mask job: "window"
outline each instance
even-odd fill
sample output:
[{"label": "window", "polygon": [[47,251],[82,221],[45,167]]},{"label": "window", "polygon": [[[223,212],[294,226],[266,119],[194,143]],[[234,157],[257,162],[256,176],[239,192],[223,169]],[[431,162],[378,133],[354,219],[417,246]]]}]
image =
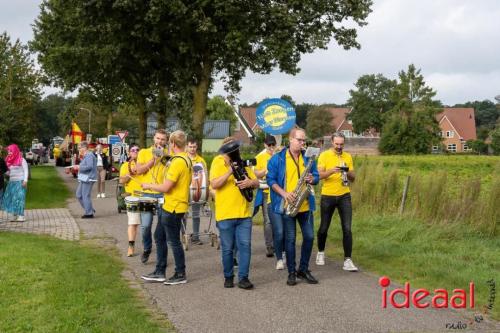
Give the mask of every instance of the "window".
[{"label": "window", "polygon": [[352,137],[352,131],[348,130],[342,130],[342,132],[346,138],[348,137]]},{"label": "window", "polygon": [[456,152],[456,144],[448,144],[447,146],[447,150],[450,152]]},{"label": "window", "polygon": [[468,146],[466,143],[463,143],[463,151],[470,151],[473,149],[469,147]]},{"label": "window", "polygon": [[432,147],[432,151],[435,152],[439,150],[439,146],[435,145]]},{"label": "window", "polygon": [[446,137],[449,138],[453,138],[454,136],[454,131],[447,131],[446,133]]}]

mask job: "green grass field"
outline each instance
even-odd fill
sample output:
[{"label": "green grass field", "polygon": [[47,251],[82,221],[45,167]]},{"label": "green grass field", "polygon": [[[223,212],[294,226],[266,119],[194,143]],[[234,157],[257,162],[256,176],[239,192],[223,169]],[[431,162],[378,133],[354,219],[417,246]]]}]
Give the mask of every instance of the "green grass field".
[{"label": "green grass field", "polygon": [[30,166],[31,174],[31,178],[28,183],[28,188],[26,202],[26,209],[62,208],[66,206],[66,200],[72,195],[64,184],[63,180],[58,176],[57,172],[53,166]]},{"label": "green grass field", "polygon": [[131,289],[121,275],[125,265],[116,258],[110,255],[103,249],[81,245],[75,242],[65,241],[42,236],[12,233],[2,233],[0,240],[0,308],[0,332],[156,332],[175,331],[165,319],[152,319],[153,315],[145,306],[145,301],[139,298],[138,292]]}]

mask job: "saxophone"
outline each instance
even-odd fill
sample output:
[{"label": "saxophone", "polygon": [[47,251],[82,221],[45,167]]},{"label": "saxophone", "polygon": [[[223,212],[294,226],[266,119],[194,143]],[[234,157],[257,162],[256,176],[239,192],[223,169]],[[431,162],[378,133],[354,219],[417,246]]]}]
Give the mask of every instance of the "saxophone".
[{"label": "saxophone", "polygon": [[309,147],[306,151],[305,156],[310,158],[308,162],[305,169],[301,175],[299,179],[296,187],[293,192],[295,195],[295,200],[291,203],[285,200],[284,209],[285,214],[294,217],[297,215],[300,208],[302,204],[309,194],[313,193],[313,187],[305,181],[306,176],[309,174],[313,163],[316,157],[319,153],[320,148]]}]

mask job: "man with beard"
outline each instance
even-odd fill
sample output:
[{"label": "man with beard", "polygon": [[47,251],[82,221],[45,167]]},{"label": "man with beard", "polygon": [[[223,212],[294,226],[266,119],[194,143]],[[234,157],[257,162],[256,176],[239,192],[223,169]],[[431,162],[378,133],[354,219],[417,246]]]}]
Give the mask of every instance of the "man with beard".
[{"label": "man with beard", "polygon": [[354,181],[355,177],[352,156],[348,153],[343,151],[345,139],[344,135],[339,132],[335,132],[332,136],[332,147],[321,154],[318,159],[318,168],[320,179],[324,179],[321,195],[321,202],[320,206],[321,216],[321,221],[319,229],[317,233],[318,247],[318,253],[316,259],[316,265],[325,265],[325,257],[324,253],[328,229],[330,225],[333,214],[336,208],[338,209],[340,218],[343,235],[344,263],[343,270],[355,272],[359,269],[353,264],[351,257],[352,247],[352,234],[351,230],[352,218],[352,207],[349,183]]}]

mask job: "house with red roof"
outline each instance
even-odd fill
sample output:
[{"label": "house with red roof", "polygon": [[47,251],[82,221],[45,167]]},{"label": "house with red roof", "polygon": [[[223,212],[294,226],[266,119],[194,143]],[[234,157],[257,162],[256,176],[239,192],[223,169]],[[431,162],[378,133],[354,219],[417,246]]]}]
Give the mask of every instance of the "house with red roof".
[{"label": "house with red roof", "polygon": [[[444,108],[441,113],[437,114],[436,118],[441,129],[441,136],[443,139],[442,144],[444,145],[444,149],[449,152],[468,152],[472,150],[466,144],[466,140],[473,140],[477,139],[475,121],[474,108]],[[431,149],[435,152],[439,151],[439,146],[435,146]]]}]

